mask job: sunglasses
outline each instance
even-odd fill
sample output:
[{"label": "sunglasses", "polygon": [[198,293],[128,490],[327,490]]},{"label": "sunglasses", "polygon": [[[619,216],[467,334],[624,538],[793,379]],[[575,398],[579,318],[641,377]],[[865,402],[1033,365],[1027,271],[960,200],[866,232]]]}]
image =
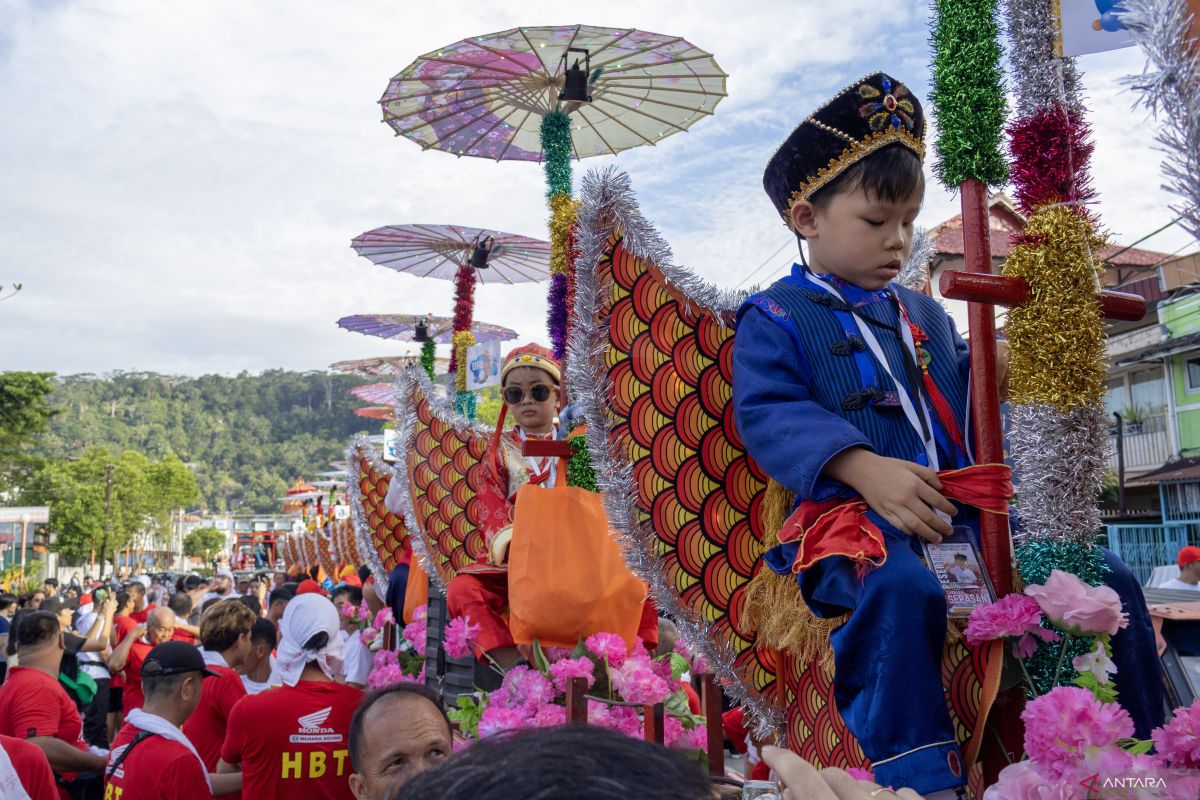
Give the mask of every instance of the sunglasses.
[{"label": "sunglasses", "polygon": [[[511,386],[504,389],[503,396],[504,401],[509,405],[516,405],[523,401],[526,393],[523,388],[516,386]],[[529,389],[529,394],[533,401],[538,403],[547,401],[551,394],[551,388],[544,384],[536,384]]]}]

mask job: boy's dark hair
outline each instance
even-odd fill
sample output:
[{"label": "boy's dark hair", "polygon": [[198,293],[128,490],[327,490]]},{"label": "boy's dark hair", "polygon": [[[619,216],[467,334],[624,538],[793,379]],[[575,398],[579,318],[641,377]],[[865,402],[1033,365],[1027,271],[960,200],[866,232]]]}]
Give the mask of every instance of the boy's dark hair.
[{"label": "boy's dark hair", "polygon": [[31,610],[14,620],[16,632],[15,638],[18,652],[20,648],[37,646],[49,641],[60,633],[60,626],[57,614],[51,611]]},{"label": "boy's dark hair", "polygon": [[43,581],[43,586],[51,586],[55,588],[59,588],[59,581],[55,578],[51,577],[47,578]]},{"label": "boy's dark hair", "polygon": [[251,629],[251,641],[252,645],[264,644],[272,648],[276,647],[278,640],[278,632],[276,626],[269,619],[263,618],[256,620]]},{"label": "boy's dark hair", "polygon": [[117,606],[117,610],[124,608],[130,603],[131,599],[129,593],[125,591],[119,591],[114,595]]},{"label": "boy's dark hair", "polygon": [[427,700],[438,710],[445,721],[448,730],[454,730],[435,690],[423,684],[409,683],[399,683],[373,690],[363,697],[353,715],[348,734],[348,747],[355,772],[361,772],[361,763],[365,730],[365,717],[371,707],[382,699],[393,696],[410,696]]},{"label": "boy's dark hair", "polygon": [[260,602],[256,596],[244,595],[240,595],[233,599],[241,603],[254,613],[256,617],[260,617],[263,612]]},{"label": "boy's dark hair", "polygon": [[191,612],[193,604],[190,596],[185,593],[179,592],[172,595],[167,604],[168,608],[179,617],[186,618]]},{"label": "boy's dark hair", "polygon": [[347,584],[335,587],[331,596],[331,600],[336,600],[338,596],[346,595],[348,599],[356,608],[361,605],[363,598],[363,593],[361,588]]},{"label": "boy's dark hair", "polygon": [[954,556],[955,559],[962,559],[963,561],[967,561],[967,557],[965,554],[961,553],[956,553]]},{"label": "boy's dark hair", "polygon": [[6,610],[11,606],[16,603],[18,599],[16,595],[8,592],[0,593],[0,611]]},{"label": "boy's dark hair", "polygon": [[809,201],[819,209],[825,208],[837,195],[862,189],[869,198],[895,202],[905,200],[924,191],[924,175],[920,159],[906,146],[892,145],[880,149],[849,167],[837,177],[809,197]]},{"label": "boy's dark hair", "polygon": [[268,596],[268,608],[272,605],[279,601],[288,602],[295,597],[295,589],[288,588],[288,584],[284,584],[272,590]]}]

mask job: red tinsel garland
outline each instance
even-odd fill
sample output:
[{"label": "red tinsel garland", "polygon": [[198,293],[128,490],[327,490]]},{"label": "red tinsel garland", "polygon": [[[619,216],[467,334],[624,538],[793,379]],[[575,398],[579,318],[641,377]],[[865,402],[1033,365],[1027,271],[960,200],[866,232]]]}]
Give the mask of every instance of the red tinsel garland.
[{"label": "red tinsel garland", "polygon": [[1039,110],[1029,117],[1008,126],[1012,164],[1010,175],[1017,204],[1022,212],[1028,215],[1038,208],[1053,203],[1077,203],[1079,213],[1087,215],[1088,211],[1081,205],[1096,196],[1091,183],[1089,161],[1094,148],[1090,135],[1090,126],[1082,119],[1057,106]]},{"label": "red tinsel garland", "polygon": [[[453,318],[453,332],[469,331],[473,323],[474,294],[476,278],[473,268],[465,264],[459,267],[455,277],[455,302]],[[452,347],[450,359],[449,374],[456,374],[457,368],[457,351]]]}]

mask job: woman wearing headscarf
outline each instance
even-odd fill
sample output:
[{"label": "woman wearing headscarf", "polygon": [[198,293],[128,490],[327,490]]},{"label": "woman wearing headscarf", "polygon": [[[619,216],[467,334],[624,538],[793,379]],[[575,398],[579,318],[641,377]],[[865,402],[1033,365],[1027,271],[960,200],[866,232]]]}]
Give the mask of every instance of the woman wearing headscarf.
[{"label": "woman wearing headscarf", "polygon": [[306,800],[354,800],[348,780],[352,771],[348,748],[348,733],[352,716],[363,692],[333,679],[342,670],[343,645],[338,635],[339,617],[331,601],[319,594],[297,595],[287,606],[280,624],[281,639],[277,651],[277,667],[282,686],[242,698],[231,712],[218,772],[242,771],[244,797],[302,797]]}]

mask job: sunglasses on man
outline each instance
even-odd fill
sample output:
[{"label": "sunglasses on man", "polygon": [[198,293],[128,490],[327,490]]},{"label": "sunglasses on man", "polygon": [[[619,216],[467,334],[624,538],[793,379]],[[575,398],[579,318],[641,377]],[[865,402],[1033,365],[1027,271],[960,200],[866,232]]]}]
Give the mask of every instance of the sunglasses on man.
[{"label": "sunglasses on man", "polygon": [[[519,404],[524,400],[526,393],[522,387],[516,386],[511,386],[504,389],[503,394],[504,401],[510,406]],[[529,394],[533,401],[538,403],[547,401],[551,394],[551,388],[544,384],[536,384],[529,389]]]}]

